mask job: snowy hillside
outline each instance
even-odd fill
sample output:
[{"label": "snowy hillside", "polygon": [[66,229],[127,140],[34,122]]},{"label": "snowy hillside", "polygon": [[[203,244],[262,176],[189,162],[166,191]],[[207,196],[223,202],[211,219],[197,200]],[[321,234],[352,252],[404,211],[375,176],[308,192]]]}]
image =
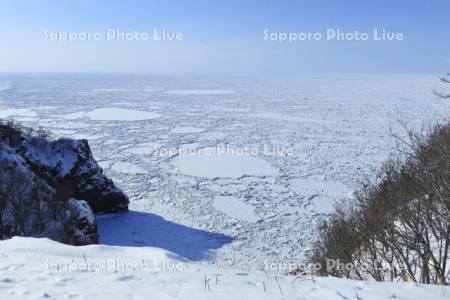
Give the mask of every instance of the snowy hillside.
[{"label": "snowy hillside", "polygon": [[97,245],[76,247],[64,245],[45,239],[17,238],[0,242],[0,299],[156,299],[160,300],[169,299],[287,299],[323,300],[362,299],[407,299],[411,300],[434,299],[449,299],[450,287],[411,284],[405,283],[371,283],[331,278],[316,278],[275,275],[257,271],[223,269],[217,266],[208,266],[193,264],[174,254],[164,250],[149,247],[143,248],[116,247]]}]

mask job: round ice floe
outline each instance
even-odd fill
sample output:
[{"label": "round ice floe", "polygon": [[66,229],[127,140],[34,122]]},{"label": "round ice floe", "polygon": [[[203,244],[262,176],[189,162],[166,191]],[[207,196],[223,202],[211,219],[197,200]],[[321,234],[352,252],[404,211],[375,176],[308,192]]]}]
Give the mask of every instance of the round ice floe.
[{"label": "round ice floe", "polygon": [[234,94],[235,92],[236,91],[228,90],[198,90],[200,89],[194,90],[172,90],[166,91],[164,92],[168,94],[181,95],[219,95]]},{"label": "round ice floe", "polygon": [[145,111],[136,110],[119,108],[111,107],[96,109],[86,112],[79,112],[70,114],[65,116],[65,119],[76,119],[85,117],[89,118],[93,120],[106,121],[135,121],[153,119],[160,117],[160,115],[156,113]]},{"label": "round ice floe", "polygon": [[253,223],[258,221],[258,219],[254,212],[253,208],[249,205],[238,200],[230,196],[218,196],[214,198],[213,207],[228,216],[239,220]]},{"label": "round ice floe", "polygon": [[180,172],[187,175],[211,178],[226,177],[238,178],[244,175],[255,176],[276,176],[278,173],[276,169],[271,166],[268,162],[250,155],[233,155],[229,153],[216,151],[216,148],[206,148],[199,151],[191,152],[177,156],[172,163],[178,168]]}]

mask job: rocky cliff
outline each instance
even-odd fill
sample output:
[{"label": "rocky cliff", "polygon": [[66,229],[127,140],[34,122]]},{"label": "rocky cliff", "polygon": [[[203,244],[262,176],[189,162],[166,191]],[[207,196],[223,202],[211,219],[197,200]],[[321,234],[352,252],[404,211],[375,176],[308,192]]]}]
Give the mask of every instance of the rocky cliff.
[{"label": "rocky cliff", "polygon": [[50,140],[41,132],[36,133],[13,124],[0,122],[0,239],[6,238],[17,235],[22,236],[44,236],[66,243],[78,245],[94,243],[98,241],[97,227],[94,213],[101,212],[120,212],[128,210],[128,197],[107,178],[93,157],[87,140],[66,139]]}]

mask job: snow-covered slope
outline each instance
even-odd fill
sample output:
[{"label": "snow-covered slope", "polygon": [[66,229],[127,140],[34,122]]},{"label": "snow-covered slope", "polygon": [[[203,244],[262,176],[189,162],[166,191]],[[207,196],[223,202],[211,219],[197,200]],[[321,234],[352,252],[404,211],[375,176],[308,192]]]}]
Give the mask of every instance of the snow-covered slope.
[{"label": "snow-covered slope", "polygon": [[310,300],[353,299],[408,299],[412,300],[433,299],[447,299],[450,294],[450,287],[431,286],[403,283],[371,283],[332,278],[318,278],[275,275],[257,271],[222,269],[216,266],[202,266],[188,262],[181,257],[164,250],[149,247],[139,248],[94,245],[77,247],[60,244],[47,239],[23,238],[15,238],[0,242],[0,299],[143,299],[181,299],[185,300],[210,299],[218,300],[225,299],[306,299]]}]

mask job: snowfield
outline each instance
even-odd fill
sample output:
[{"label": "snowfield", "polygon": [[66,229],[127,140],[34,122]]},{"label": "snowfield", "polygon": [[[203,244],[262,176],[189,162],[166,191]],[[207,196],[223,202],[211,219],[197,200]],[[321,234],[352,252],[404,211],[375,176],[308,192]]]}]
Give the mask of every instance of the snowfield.
[{"label": "snowfield", "polygon": [[[139,247],[135,249],[91,246],[92,256],[111,253],[141,253],[148,247],[162,248],[202,265],[179,273],[158,273],[154,278],[140,273],[131,275],[113,274],[94,280],[87,280],[90,273],[80,272],[70,280],[61,274],[53,276],[42,275],[42,283],[32,285],[30,281],[41,278],[37,273],[26,274],[27,260],[20,251],[16,262],[4,258],[1,285],[22,287],[18,290],[1,288],[0,293],[29,291],[35,297],[45,296],[39,288],[45,286],[52,297],[71,287],[76,292],[113,294],[133,292],[135,288],[154,295],[156,299],[183,297],[184,293],[168,287],[169,283],[186,287],[187,293],[192,293],[192,299],[206,297],[202,285],[204,274],[214,282],[216,273],[222,274],[221,285],[211,285],[215,298],[230,297],[233,292],[260,298],[269,297],[282,298],[273,278],[257,272],[241,276],[234,274],[241,268],[258,270],[271,263],[303,263],[314,240],[318,221],[331,211],[335,202],[348,199],[364,174],[379,166],[391,151],[393,146],[388,130],[401,131],[397,119],[408,121],[409,126],[419,128],[425,120],[448,117],[450,101],[435,99],[430,88],[441,86],[437,75],[386,74],[366,75],[313,74],[295,77],[257,78],[194,77],[182,76],[68,75],[54,76],[0,75],[0,82],[9,82],[8,89],[0,89],[0,117],[20,120],[26,126],[50,130],[57,137],[65,136],[88,139],[94,155],[108,176],[129,195],[131,212],[122,216],[100,216],[101,243],[116,246]],[[303,280],[291,285],[292,278],[279,276],[286,299],[354,298],[356,290],[362,299],[390,297],[395,285],[377,285],[331,279]],[[400,299],[428,298],[427,292],[442,298],[443,288],[420,287],[406,284],[394,291]],[[204,154],[209,149],[217,149],[225,146],[237,151],[230,154]],[[29,260],[43,254],[40,242],[31,250]],[[10,267],[19,273],[7,280]],[[266,294],[261,286],[264,280],[270,287]],[[218,271],[217,265],[233,269]]]},{"label": "snowfield", "polygon": [[450,287],[423,285],[407,283],[373,283],[331,278],[319,278],[276,275],[260,271],[236,270],[214,266],[196,265],[171,252],[156,248],[117,247],[98,245],[76,247],[64,245],[46,239],[16,238],[0,242],[0,299],[156,299],[160,300],[171,299],[288,299],[326,300],[359,299],[408,299],[412,300],[433,299],[448,299]]}]

